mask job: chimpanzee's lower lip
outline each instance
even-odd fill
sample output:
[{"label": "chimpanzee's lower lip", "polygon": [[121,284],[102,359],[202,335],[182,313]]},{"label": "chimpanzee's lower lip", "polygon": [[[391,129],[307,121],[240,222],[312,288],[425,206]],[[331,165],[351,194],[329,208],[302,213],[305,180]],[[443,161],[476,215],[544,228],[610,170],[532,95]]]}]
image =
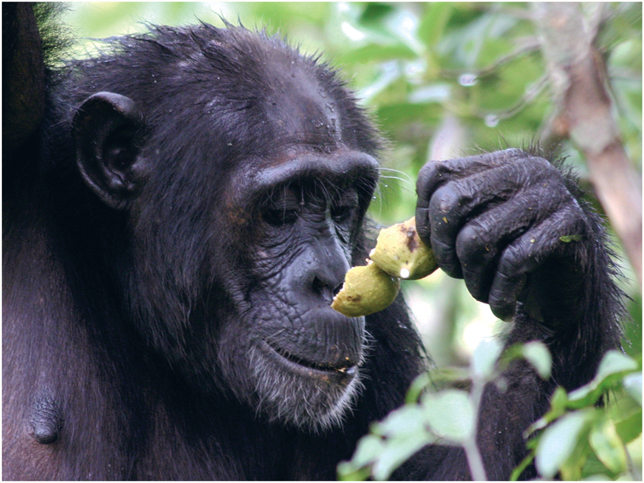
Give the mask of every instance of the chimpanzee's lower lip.
[{"label": "chimpanzee's lower lip", "polygon": [[344,365],[334,365],[327,363],[310,361],[291,353],[276,345],[264,341],[265,350],[268,351],[276,356],[294,370],[299,373],[303,373],[310,376],[315,375],[323,375],[328,377],[329,375],[345,377],[353,377],[357,371],[357,365],[352,363]]}]

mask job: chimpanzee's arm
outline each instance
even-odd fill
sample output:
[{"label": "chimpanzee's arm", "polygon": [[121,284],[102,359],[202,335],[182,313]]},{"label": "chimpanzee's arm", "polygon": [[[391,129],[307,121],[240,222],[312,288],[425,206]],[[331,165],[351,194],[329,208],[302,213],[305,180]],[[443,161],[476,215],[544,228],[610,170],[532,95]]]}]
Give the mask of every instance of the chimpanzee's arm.
[{"label": "chimpanzee's arm", "polygon": [[614,271],[604,232],[598,217],[588,209],[578,195],[574,180],[545,159],[516,149],[501,151],[442,162],[430,162],[420,172],[417,187],[419,197],[416,215],[417,228],[421,238],[430,243],[441,268],[451,276],[464,279],[469,292],[478,300],[489,304],[494,314],[502,319],[515,321],[506,344],[539,340],[547,344],[553,356],[552,380],[543,382],[525,362],[515,362],[504,375],[509,387],[503,394],[491,385],[486,389],[481,410],[478,439],[489,479],[507,479],[514,464],[518,464],[525,453],[525,445],[521,435],[528,425],[545,413],[552,390],[559,385],[569,390],[579,387],[592,378],[604,353],[609,349],[618,347],[621,333],[618,321],[623,312],[619,291],[612,280]]}]

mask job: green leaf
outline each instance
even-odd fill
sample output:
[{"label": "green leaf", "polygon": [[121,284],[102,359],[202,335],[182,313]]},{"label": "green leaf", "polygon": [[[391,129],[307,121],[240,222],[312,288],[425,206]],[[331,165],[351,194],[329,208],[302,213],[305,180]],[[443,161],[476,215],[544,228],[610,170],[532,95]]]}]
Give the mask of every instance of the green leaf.
[{"label": "green leaf", "polygon": [[567,461],[563,463],[560,469],[561,475],[561,479],[565,481],[576,481],[581,480],[581,467],[585,464],[586,458],[586,453],[581,453],[578,458],[574,456],[569,457]]},{"label": "green leaf", "polygon": [[561,236],[560,235],[559,240],[565,243],[569,243],[573,241],[580,241],[582,240],[582,236],[578,234],[575,235],[567,235]]},{"label": "green leaf", "polygon": [[405,405],[396,410],[391,412],[385,419],[380,422],[373,425],[372,432],[377,435],[389,437],[394,437],[400,434],[404,435],[413,433],[422,430],[425,417],[424,410],[420,405],[414,404]]},{"label": "green leaf", "polygon": [[385,449],[374,464],[372,470],[373,477],[377,480],[384,480],[388,479],[392,472],[419,450],[426,445],[435,441],[435,438],[426,431],[418,431],[408,434],[401,434],[394,438],[387,441]]},{"label": "green leaf", "polygon": [[642,373],[636,373],[625,376],[623,380],[623,384],[624,388],[629,395],[638,402],[639,405],[642,406]]},{"label": "green leaf", "polygon": [[425,51],[425,47],[418,37],[418,17],[413,13],[403,8],[392,9],[391,14],[384,19],[384,24],[391,35],[397,38],[418,56],[422,55]]},{"label": "green leaf", "polygon": [[452,442],[460,443],[471,437],[474,433],[475,414],[475,410],[469,398],[468,394],[464,391],[449,389],[439,393],[433,394],[427,394],[422,397],[422,404],[425,409],[425,417],[430,426],[431,430],[438,436]]},{"label": "green leaf", "polygon": [[527,455],[517,467],[515,467],[510,476],[510,481],[517,481],[523,472],[533,461],[535,456],[533,452],[532,452]]},{"label": "green leaf", "polygon": [[452,3],[448,2],[433,2],[426,5],[426,10],[421,20],[418,30],[418,37],[428,47],[434,47],[442,37],[446,26],[452,13],[453,7]]},{"label": "green leaf", "polygon": [[623,420],[616,423],[616,430],[621,440],[626,444],[636,439],[642,432],[642,411],[640,410]]},{"label": "green leaf", "polygon": [[370,84],[364,87],[357,93],[357,97],[363,100],[363,102],[367,103],[401,77],[401,71],[398,62],[394,61],[390,61],[380,65],[380,72],[377,79]]},{"label": "green leaf", "polygon": [[574,391],[569,394],[570,403],[568,407],[577,408],[588,406],[595,404],[605,390],[609,389],[615,382],[621,378],[622,374],[638,369],[638,364],[634,359],[615,350],[612,350],[607,352],[600,364],[596,375],[591,382]]},{"label": "green leaf", "polygon": [[620,473],[626,470],[627,462],[627,455],[623,444],[617,433],[615,428],[611,421],[605,415],[595,422],[591,430],[589,438],[589,442],[597,457],[608,469],[614,473]]},{"label": "green leaf", "polygon": [[612,479],[608,476],[603,474],[593,474],[595,475],[588,476],[583,478],[583,481],[601,481],[606,482],[604,481],[609,481]]},{"label": "green leaf", "polygon": [[370,475],[370,469],[366,467],[357,468],[353,466],[348,462],[340,462],[337,469],[338,473],[338,479],[341,481],[365,481]]},{"label": "green leaf", "polygon": [[534,341],[524,344],[521,350],[523,356],[536,370],[542,379],[546,379],[550,376],[552,363],[552,357],[549,350],[543,342]]},{"label": "green leaf", "polygon": [[419,88],[412,90],[407,97],[407,100],[411,103],[417,104],[436,103],[440,103],[447,102],[452,94],[450,84],[444,83],[429,83],[431,84],[426,84]]},{"label": "green leaf", "polygon": [[418,400],[423,390],[431,384],[431,380],[429,372],[425,372],[418,376],[417,376],[410,387],[406,396],[405,403],[407,404],[416,403]]},{"label": "green leaf", "polygon": [[610,472],[608,471],[606,467],[597,457],[590,447],[590,444],[588,444],[587,448],[583,448],[586,450],[586,457],[583,465],[582,472],[582,480],[592,480],[594,476],[599,475],[604,475],[603,481],[614,479],[609,476]]},{"label": "green leaf", "polygon": [[517,359],[523,358],[529,362],[543,379],[547,379],[550,375],[552,363],[552,358],[549,350],[545,344],[539,341],[534,341],[523,344],[516,344],[508,348],[504,353],[501,360],[502,362],[501,367],[503,371],[509,364],[509,363]]},{"label": "green leaf", "polygon": [[558,387],[553,394],[551,401],[551,408],[545,415],[535,422],[525,431],[524,436],[526,439],[533,433],[538,430],[542,429],[565,413],[568,403],[568,395],[564,388]]},{"label": "green leaf", "polygon": [[356,64],[382,61],[408,59],[416,59],[415,53],[402,43],[393,45],[380,45],[371,43],[359,48],[343,53],[341,59],[344,64]]},{"label": "green leaf", "polygon": [[539,440],[536,451],[536,466],[540,474],[546,478],[553,478],[564,465],[575,450],[577,444],[580,439],[583,432],[591,421],[594,416],[593,412],[589,411],[575,411],[565,415],[550,426],[544,431]]},{"label": "green leaf", "polygon": [[408,404],[392,412],[382,421],[373,425],[371,431],[373,433],[361,439],[356,452],[349,466],[342,466],[343,475],[352,475],[362,467],[372,465],[371,473],[375,479],[387,479],[394,470],[421,448],[426,445],[435,442],[436,437],[425,428],[425,411],[423,407],[417,404]]},{"label": "green leaf", "polygon": [[479,378],[487,381],[491,379],[493,375],[496,362],[501,354],[503,347],[501,343],[496,339],[491,338],[489,339],[483,339],[475,349],[472,356],[471,366],[472,378]]},{"label": "green leaf", "polygon": [[634,359],[616,350],[611,350],[606,353],[599,366],[597,374],[594,380],[602,381],[611,375],[629,371],[633,371],[638,369],[638,364]]},{"label": "green leaf", "polygon": [[350,462],[351,471],[369,464],[375,461],[384,450],[385,445],[383,440],[379,437],[371,434],[368,434],[359,440],[356,450]]}]

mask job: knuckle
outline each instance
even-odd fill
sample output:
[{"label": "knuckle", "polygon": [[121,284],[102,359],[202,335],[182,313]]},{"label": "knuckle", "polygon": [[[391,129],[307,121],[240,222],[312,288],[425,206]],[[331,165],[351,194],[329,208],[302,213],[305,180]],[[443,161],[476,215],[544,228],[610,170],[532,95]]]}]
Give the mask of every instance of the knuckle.
[{"label": "knuckle", "polygon": [[489,293],[489,288],[490,284],[484,282],[481,278],[480,274],[464,269],[464,279],[466,287],[474,299],[480,302],[484,303],[488,303]]},{"label": "knuckle", "polygon": [[537,171],[553,173],[558,171],[549,161],[542,157],[534,156],[530,156],[526,158],[529,162],[530,166]]},{"label": "knuckle", "polygon": [[415,213],[416,223],[416,229],[420,238],[424,241],[430,238],[430,229],[431,231],[428,209],[424,207],[418,206]]},{"label": "knuckle", "polygon": [[564,207],[557,211],[552,216],[553,222],[556,222],[559,227],[558,231],[563,232],[574,231],[568,234],[578,234],[583,235],[588,232],[588,226],[583,211],[574,198],[570,203],[566,203]]},{"label": "knuckle", "polygon": [[517,148],[510,148],[505,150],[495,151],[490,153],[486,153],[477,157],[477,163],[490,168],[494,168],[515,163],[527,157],[527,153]]},{"label": "knuckle", "polygon": [[499,261],[497,271],[500,274],[505,277],[510,277],[521,272],[520,268],[524,250],[520,245],[509,245],[503,252]]},{"label": "knuckle", "polygon": [[417,194],[420,196],[428,196],[430,195],[429,191],[439,177],[440,177],[441,163],[437,162],[427,162],[421,169],[418,175],[416,186]]},{"label": "knuckle", "polygon": [[499,152],[503,153],[505,157],[509,160],[519,158],[524,158],[528,156],[528,154],[524,151],[518,148],[509,148],[507,149]]},{"label": "knuckle", "polygon": [[450,276],[456,278],[462,278],[462,273],[459,261],[455,253],[454,247],[450,244],[434,236],[431,240],[431,246],[437,261],[442,270]]},{"label": "knuckle", "polygon": [[440,188],[434,192],[430,202],[430,211],[432,215],[441,218],[457,210],[461,201],[460,195],[452,185],[447,185]]},{"label": "knuckle", "polygon": [[489,254],[492,250],[483,238],[484,232],[478,223],[470,223],[461,229],[456,240],[456,249],[457,253],[464,261],[479,257],[485,257],[486,253]]},{"label": "knuckle", "polygon": [[491,155],[496,165],[508,164],[515,163],[519,161],[524,160],[529,155],[521,149],[515,148],[510,148],[504,150],[491,153]]},{"label": "knuckle", "polygon": [[535,183],[539,183],[544,184],[544,188],[552,189],[553,187],[560,186],[565,189],[565,186],[561,172],[550,162],[546,158],[530,156],[526,160],[526,166],[530,171],[534,177]]}]

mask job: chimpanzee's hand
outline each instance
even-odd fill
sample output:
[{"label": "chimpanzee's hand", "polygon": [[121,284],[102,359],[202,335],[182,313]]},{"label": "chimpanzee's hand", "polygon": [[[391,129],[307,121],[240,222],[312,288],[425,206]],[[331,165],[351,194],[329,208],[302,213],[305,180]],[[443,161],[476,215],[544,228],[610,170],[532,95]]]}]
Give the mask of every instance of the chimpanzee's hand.
[{"label": "chimpanzee's hand", "polygon": [[583,295],[586,266],[591,257],[594,230],[588,216],[568,188],[561,172],[546,160],[516,149],[502,151],[441,162],[428,162],[421,171],[417,183],[418,200],[416,219],[418,232],[423,240],[430,243],[441,268],[450,276],[464,279],[468,289],[476,300],[488,303],[496,317],[508,320],[515,314],[517,307],[550,326],[557,326],[575,316],[575,305]]}]

